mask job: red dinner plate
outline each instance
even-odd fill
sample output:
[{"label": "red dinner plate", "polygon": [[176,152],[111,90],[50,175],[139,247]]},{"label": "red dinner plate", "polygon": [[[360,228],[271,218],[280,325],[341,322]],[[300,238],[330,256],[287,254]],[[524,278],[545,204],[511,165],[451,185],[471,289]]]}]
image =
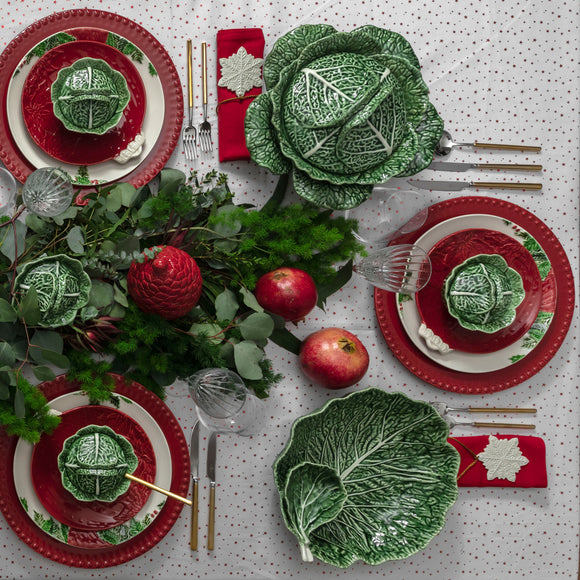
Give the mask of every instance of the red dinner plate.
[{"label": "red dinner plate", "polygon": [[[538,314],[542,298],[542,282],[536,263],[528,250],[516,240],[500,232],[483,229],[457,231],[437,243],[429,252],[432,264],[432,274],[428,285],[416,295],[416,304],[423,322],[452,349],[474,353],[488,353],[502,349],[519,339],[530,329]],[[450,315],[443,298],[443,288],[446,279],[453,269],[469,258],[481,254],[499,254],[506,260],[507,264],[521,275],[526,294],[524,299],[516,310],[516,318],[512,324],[493,333],[469,330],[461,326],[457,319]]]},{"label": "red dinner plate", "polygon": [[[78,165],[93,165],[114,158],[130,144],[140,133],[146,109],[146,94],[141,76],[129,59],[117,49],[101,42],[80,40],[63,44],[52,49],[39,59],[28,75],[24,84],[21,98],[23,119],[27,129],[34,142],[49,155],[63,162]],[[51,86],[57,78],[59,71],[86,57],[103,60],[123,75],[129,88],[130,99],[118,124],[102,135],[69,131],[54,114],[51,96]]]},{"label": "red dinner plate", "polygon": [[18,148],[11,133],[8,118],[15,112],[7,110],[6,97],[11,78],[15,70],[32,49],[44,40],[54,34],[65,31],[74,35],[79,30],[81,35],[85,30],[90,30],[90,39],[99,40],[109,32],[115,33],[128,40],[144,52],[159,76],[163,89],[165,111],[161,133],[150,152],[134,170],[122,177],[122,181],[128,182],[139,188],[153,179],[164,167],[179,141],[183,119],[183,96],[181,80],[173,62],[165,49],[156,38],[138,24],[120,15],[103,11],[83,8],[60,11],[34,22],[14,38],[0,55],[0,160],[19,182],[24,182],[30,173],[36,169],[26,158]]},{"label": "red dinner plate", "polygon": [[58,468],[58,457],[63,448],[65,440],[72,436],[80,429],[89,425],[105,425],[128,440],[140,462],[133,475],[151,483],[155,480],[156,464],[154,451],[150,441],[142,427],[128,415],[110,407],[88,405],[64,412],[61,416],[61,423],[51,435],[44,434],[34,448],[31,469],[33,483],[36,494],[48,512],[61,523],[78,530],[88,531],[109,529],[125,522],[134,517],[145,504],[150,494],[149,488],[135,482],[131,483],[128,491],[112,502],[78,500],[62,486],[61,474]]},{"label": "red dinner plate", "polygon": [[[118,565],[138,557],[156,545],[169,531],[176,521],[183,507],[181,502],[169,498],[151,524],[133,538],[118,545],[97,546],[93,549],[63,543],[41,530],[25,511],[16,492],[13,474],[14,454],[18,439],[0,432],[0,508],[7,522],[22,541],[47,558],[69,566],[83,568],[101,568]],[[117,375],[113,375],[116,385],[115,393],[137,403],[147,411],[159,426],[168,444],[171,456],[172,473],[170,489],[183,497],[188,494],[190,471],[188,445],[181,428],[175,417],[161,399],[137,383],[127,380]],[[50,401],[62,395],[80,390],[79,384],[68,382],[63,374],[54,380],[40,385],[41,390]],[[95,532],[82,532],[85,536]]]},{"label": "red dinner plate", "polygon": [[494,198],[474,196],[464,196],[441,202],[430,207],[427,221],[419,230],[399,237],[391,243],[412,243],[432,227],[443,221],[460,215],[485,214],[497,216],[512,222],[525,230],[538,241],[550,260],[556,278],[557,294],[554,318],[542,340],[527,356],[505,368],[485,373],[468,373],[446,368],[431,360],[414,345],[403,327],[399,316],[396,295],[376,288],[374,296],[377,319],[383,335],[390,349],[403,365],[419,378],[434,386],[447,391],[468,394],[482,394],[501,391],[519,384],[537,373],[550,361],[562,344],[568,331],[574,312],[575,294],[573,273],[564,249],[552,231],[538,218],[526,210],[512,203]]}]

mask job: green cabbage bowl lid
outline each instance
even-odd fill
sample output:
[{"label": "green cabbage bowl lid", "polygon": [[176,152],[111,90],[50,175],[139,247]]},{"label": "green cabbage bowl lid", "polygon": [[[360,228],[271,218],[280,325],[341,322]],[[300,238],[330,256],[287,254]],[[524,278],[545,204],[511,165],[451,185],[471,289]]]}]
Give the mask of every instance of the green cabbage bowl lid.
[{"label": "green cabbage bowl lid", "polygon": [[112,502],[128,490],[131,482],[125,477],[126,472],[130,474],[136,470],[138,463],[138,459],[130,442],[107,426],[89,425],[82,428],[66,440],[57,461],[63,485],[78,501],[97,501]]},{"label": "green cabbage bowl lid", "polygon": [[31,291],[31,287],[35,289],[41,316],[38,326],[51,327],[58,327],[72,323],[79,309],[87,305],[89,301],[92,284],[90,277],[84,270],[81,262],[64,254],[45,256],[26,263],[15,279],[15,289],[17,293],[24,295]]},{"label": "green cabbage bowl lid", "polygon": [[122,74],[113,68],[103,60],[86,57],[75,61],[71,66],[61,69],[51,87],[51,96],[54,114],[64,125],[69,131],[101,135],[117,125],[130,99],[130,94],[126,80]]},{"label": "green cabbage bowl lid", "polygon": [[502,256],[495,254],[479,254],[466,260],[454,268],[444,282],[443,295],[449,312],[465,329],[490,333],[495,332],[512,324],[516,316],[516,309],[524,299],[525,293],[522,277],[518,272],[510,267]]},{"label": "green cabbage bowl lid", "polygon": [[297,537],[304,561],[311,561],[314,557],[337,567],[346,568],[358,560],[375,565],[386,561],[406,558],[424,548],[444,526],[447,512],[458,496],[457,477],[460,459],[456,450],[447,440],[450,429],[431,404],[414,400],[399,392],[391,393],[372,387],[330,401],[317,411],[296,420],[292,427],[290,439],[273,466],[275,482],[279,492],[281,509],[287,527]]}]

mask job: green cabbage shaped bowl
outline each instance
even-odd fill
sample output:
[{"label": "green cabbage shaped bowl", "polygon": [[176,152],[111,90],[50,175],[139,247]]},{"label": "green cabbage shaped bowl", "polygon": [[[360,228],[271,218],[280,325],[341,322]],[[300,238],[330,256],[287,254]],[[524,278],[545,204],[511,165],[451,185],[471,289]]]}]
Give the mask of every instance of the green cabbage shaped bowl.
[{"label": "green cabbage shaped bowl", "polygon": [[253,99],[245,118],[246,144],[253,160],[276,174],[292,173],[296,192],[308,201],[326,208],[342,210],[357,207],[370,196],[374,184],[384,182],[392,177],[413,175],[429,165],[443,130],[443,122],[428,98],[428,89],[422,78],[419,62],[409,43],[400,34],[368,25],[347,33],[337,32],[331,25],[302,25],[278,39],[263,63],[266,92]]},{"label": "green cabbage shaped bowl", "polygon": [[56,79],[51,87],[51,96],[54,114],[64,125],[68,130],[80,133],[88,133],[101,135],[117,125],[130,99],[130,94],[126,80],[122,74],[112,68],[105,61],[88,57],[77,60],[70,66],[60,70]]},{"label": "green cabbage shaped bowl", "polygon": [[15,279],[15,291],[22,295],[26,294],[34,287],[37,297],[41,318],[38,325],[48,327],[57,327],[69,324],[75,319],[78,310],[85,306],[89,301],[92,284],[90,277],[84,270],[81,262],[66,255],[60,254],[52,256],[45,256],[26,263]]},{"label": "green cabbage shaped bowl", "polygon": [[525,291],[521,275],[509,266],[502,256],[495,254],[481,254],[467,259],[453,269],[444,282],[443,292],[448,311],[466,329],[491,333],[495,332],[512,324],[516,317],[516,309],[525,298]]},{"label": "green cabbage shaped bowl", "polygon": [[88,425],[78,431],[72,436],[65,440],[63,447],[57,461],[63,486],[77,499],[81,501],[97,501],[112,502],[128,490],[131,482],[125,477],[126,473],[132,474],[138,466],[138,460],[129,441],[116,433],[109,426]]},{"label": "green cabbage shaped bowl", "polygon": [[298,539],[304,561],[312,561],[313,557],[344,569],[359,559],[371,565],[406,558],[424,548],[444,526],[446,514],[458,496],[457,477],[460,459],[456,450],[447,441],[450,429],[431,404],[412,400],[402,393],[389,393],[376,388],[369,388],[329,402],[316,412],[298,419],[293,425],[290,440],[274,464],[274,477],[280,496],[282,513],[287,527]]}]

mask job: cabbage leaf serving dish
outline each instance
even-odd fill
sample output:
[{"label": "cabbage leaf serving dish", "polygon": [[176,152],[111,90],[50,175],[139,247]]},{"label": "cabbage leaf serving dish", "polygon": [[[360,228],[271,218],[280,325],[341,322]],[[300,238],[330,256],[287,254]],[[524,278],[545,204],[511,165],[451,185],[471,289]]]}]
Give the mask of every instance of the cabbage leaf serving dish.
[{"label": "cabbage leaf serving dish", "polygon": [[459,454],[447,441],[449,431],[447,425],[432,406],[427,403],[412,400],[402,393],[389,393],[376,388],[369,388],[329,402],[319,410],[296,421],[293,426],[290,440],[274,464],[274,478],[280,494],[282,512],[287,526],[298,537],[304,561],[312,561],[313,557],[339,567],[347,567],[359,559],[370,564],[405,558],[424,548],[444,526],[446,513],[457,498],[457,474],[459,466]]},{"label": "cabbage leaf serving dish", "polygon": [[374,184],[386,181],[392,177],[412,175],[428,166],[443,130],[443,122],[428,98],[428,89],[422,78],[419,61],[409,43],[397,33],[367,25],[348,33],[337,32],[331,25],[302,25],[278,39],[263,63],[266,92],[257,97],[248,108],[245,120],[246,144],[253,160],[276,174],[293,173],[295,191],[304,198],[320,206],[340,210],[356,207],[370,196]]}]

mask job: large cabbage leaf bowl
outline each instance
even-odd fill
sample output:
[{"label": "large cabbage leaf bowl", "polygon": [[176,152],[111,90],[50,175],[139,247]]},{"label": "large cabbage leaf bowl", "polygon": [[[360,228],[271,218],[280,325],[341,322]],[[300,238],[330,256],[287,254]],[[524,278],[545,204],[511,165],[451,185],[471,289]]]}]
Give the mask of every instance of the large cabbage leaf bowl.
[{"label": "large cabbage leaf bowl", "polygon": [[274,478],[279,491],[283,516],[287,526],[298,537],[304,561],[311,561],[314,557],[338,567],[347,567],[359,559],[370,564],[405,558],[424,548],[444,526],[446,513],[457,498],[458,453],[447,441],[449,431],[447,425],[432,406],[427,403],[412,400],[402,393],[389,393],[376,388],[369,388],[329,402],[319,410],[296,421],[293,425],[290,440],[274,464]]},{"label": "large cabbage leaf bowl", "polygon": [[267,90],[251,103],[245,118],[246,144],[253,160],[276,174],[293,173],[295,191],[308,201],[327,208],[343,210],[358,206],[370,196],[374,184],[386,181],[392,177],[412,175],[428,166],[443,130],[443,122],[428,98],[428,89],[422,78],[419,61],[409,43],[397,33],[368,25],[347,33],[337,32],[331,25],[302,25],[278,39],[264,62],[264,77]]}]

